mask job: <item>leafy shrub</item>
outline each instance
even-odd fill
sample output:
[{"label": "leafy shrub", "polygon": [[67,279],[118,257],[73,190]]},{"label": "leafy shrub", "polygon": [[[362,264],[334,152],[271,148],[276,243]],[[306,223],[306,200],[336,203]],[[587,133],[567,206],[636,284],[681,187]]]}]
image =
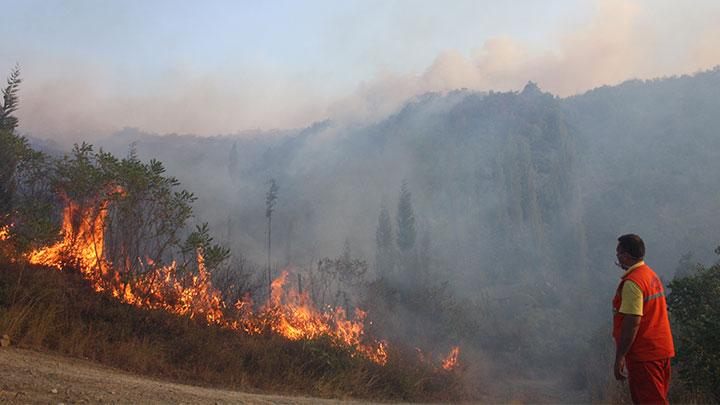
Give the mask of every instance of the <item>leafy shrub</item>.
[{"label": "leafy shrub", "polygon": [[[669,285],[671,293],[668,297],[668,301],[674,338],[676,343],[676,363],[680,379],[681,389],[692,391],[693,395],[704,397],[710,402],[720,402],[720,387],[717,383],[720,379],[720,264],[716,264],[708,268],[699,265],[688,275],[675,278]],[[720,254],[720,247],[715,251]]]}]

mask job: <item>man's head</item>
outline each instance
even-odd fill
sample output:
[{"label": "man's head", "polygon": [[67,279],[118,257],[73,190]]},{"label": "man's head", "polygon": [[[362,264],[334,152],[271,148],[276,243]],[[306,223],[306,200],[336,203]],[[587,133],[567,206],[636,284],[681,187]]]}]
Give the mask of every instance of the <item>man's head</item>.
[{"label": "man's head", "polygon": [[638,235],[632,234],[628,234],[618,237],[618,244],[616,250],[616,255],[620,268],[627,269],[644,258],[645,252],[645,246],[643,240]]}]

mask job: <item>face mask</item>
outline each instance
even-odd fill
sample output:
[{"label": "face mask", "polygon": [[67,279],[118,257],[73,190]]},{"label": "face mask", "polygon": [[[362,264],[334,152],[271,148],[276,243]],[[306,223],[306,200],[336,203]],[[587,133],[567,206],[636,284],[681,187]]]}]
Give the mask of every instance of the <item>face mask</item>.
[{"label": "face mask", "polygon": [[623,270],[627,270],[627,267],[623,265],[617,261],[614,262],[615,265]]}]

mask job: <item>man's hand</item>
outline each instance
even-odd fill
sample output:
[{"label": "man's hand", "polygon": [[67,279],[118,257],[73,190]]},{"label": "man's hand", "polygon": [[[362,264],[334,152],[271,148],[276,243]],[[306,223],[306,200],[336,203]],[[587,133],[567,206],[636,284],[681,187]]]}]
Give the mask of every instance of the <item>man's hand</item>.
[{"label": "man's hand", "polygon": [[625,368],[625,358],[624,356],[622,357],[616,358],[614,366],[614,373],[616,380],[620,380],[621,381],[626,379],[627,377],[627,372]]}]

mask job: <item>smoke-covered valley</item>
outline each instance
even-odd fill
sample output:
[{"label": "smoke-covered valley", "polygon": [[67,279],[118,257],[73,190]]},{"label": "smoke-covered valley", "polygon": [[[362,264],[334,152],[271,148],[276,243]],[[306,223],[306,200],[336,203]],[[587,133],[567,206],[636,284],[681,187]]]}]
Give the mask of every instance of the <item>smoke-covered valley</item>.
[{"label": "smoke-covered valley", "polygon": [[197,219],[209,222],[218,240],[257,262],[265,260],[265,196],[270,178],[279,183],[278,204],[273,226],[274,261],[278,266],[302,265],[315,258],[340,253],[346,240],[356,254],[372,261],[376,251],[376,230],[381,207],[386,207],[394,219],[402,183],[407,182],[417,222],[417,248],[429,248],[446,278],[469,292],[488,285],[516,280],[515,272],[584,274],[594,280],[614,280],[612,251],[617,233],[633,230],[645,236],[654,262],[663,276],[671,277],[680,255],[691,251],[702,261],[711,260],[714,247],[712,214],[717,207],[713,176],[718,150],[716,114],[720,71],[716,69],[694,75],[642,81],[628,81],[618,86],[598,88],[578,96],[560,99],[530,83],[522,90],[507,93],[456,91],[445,94],[431,93],[409,100],[401,110],[374,125],[343,127],[327,120],[299,130],[247,133],[237,136],[200,137],[189,135],[156,135],[128,128],[97,144],[120,157],[132,149],[143,159],[158,159],[190,190],[198,196]]},{"label": "smoke-covered valley", "polygon": [[[337,284],[334,298],[323,299],[325,305],[370,304],[369,311],[388,311],[385,324],[421,344],[463,342],[470,358],[495,359],[509,368],[525,363],[535,366],[530,373],[553,375],[547,364],[559,364],[563,381],[578,390],[594,389],[593,373],[607,378],[603,370],[585,371],[591,341],[609,345],[610,298],[620,270],[613,266],[616,237],[629,231],[643,236],[648,246],[647,259],[665,281],[671,279],[683,254],[694,253],[691,261],[712,262],[717,240],[720,183],[713,174],[720,171],[719,103],[720,70],[715,69],[693,75],[643,81],[635,80],[566,98],[555,97],[531,83],[515,92],[480,92],[461,90],[416,96],[388,118],[368,125],[343,125],[329,120],[296,130],[248,132],[234,136],[156,135],[128,128],[96,144],[119,156],[134,153],[143,160],[157,159],[197,197],[195,220],[209,223],[215,240],[231,248],[230,271],[243,272],[249,289],[262,283],[267,250],[266,196],[271,178],[278,184],[277,203],[272,220],[272,271],[288,267],[311,278],[321,258],[351,257],[369,264],[369,271],[359,276],[365,284],[384,279],[403,296],[390,303],[348,284]],[[420,284],[454,307],[420,305],[411,293]],[[413,224],[410,240],[402,224],[408,201]],[[406,206],[398,208],[402,193]]]},{"label": "smoke-covered valley", "polygon": [[[425,94],[411,99],[387,118],[365,124],[322,121],[301,129],[244,132],[233,136],[158,135],[128,128],[95,144],[116,155],[159,160],[196,198],[193,221],[200,227],[207,221],[215,242],[231,248],[231,257],[213,273],[213,281],[229,302],[244,295],[266,296],[268,277],[278,277],[283,269],[291,270],[290,283],[307,292],[320,307],[363,308],[371,322],[367,332],[424,359],[460,345],[468,389],[498,400],[607,401],[610,397],[610,302],[620,271],[613,264],[617,236],[631,232],[641,235],[648,245],[646,258],[666,283],[695,262],[714,263],[720,185],[713,174],[720,171],[719,103],[720,68],[691,75],[625,83],[603,87],[562,99],[529,82],[524,88],[509,92],[455,91]],[[36,147],[56,154],[61,152],[46,142],[32,140]],[[549,385],[525,386],[519,381],[550,381]]]},{"label": "smoke-covered valley", "polygon": [[[174,382],[315,398],[418,402],[567,403],[629,403],[628,386],[619,381],[655,315],[662,314],[663,370],[672,365],[671,403],[720,403],[720,373],[720,218],[720,65],[720,3],[628,0],[486,2],[474,0],[257,2],[9,1],[0,4],[7,17],[0,31],[0,70],[6,73],[0,101],[0,347],[48,351]],[[641,292],[617,279],[643,256],[652,269]],[[24,375],[0,388],[0,398],[22,395]],[[635,247],[619,246],[619,235],[639,234],[648,248],[631,235]],[[624,327],[639,320],[638,339]],[[658,299],[645,314],[643,300]]]}]

